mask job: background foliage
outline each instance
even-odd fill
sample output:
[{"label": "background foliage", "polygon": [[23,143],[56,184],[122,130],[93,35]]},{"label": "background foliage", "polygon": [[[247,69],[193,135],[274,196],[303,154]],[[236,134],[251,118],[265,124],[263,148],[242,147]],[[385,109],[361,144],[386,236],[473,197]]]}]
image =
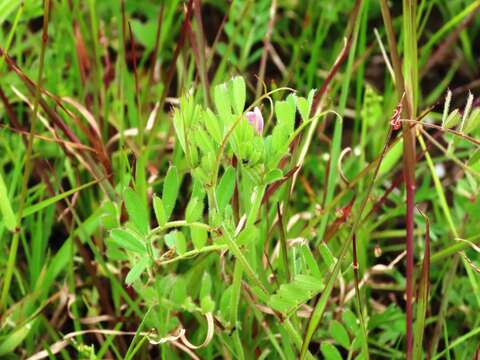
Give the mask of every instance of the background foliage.
[{"label": "background foliage", "polygon": [[[479,1],[358,1],[232,0],[155,1],[1,0],[0,5],[0,249],[6,256],[0,258],[0,356],[7,358],[163,358],[273,358],[448,358],[469,359],[478,355],[480,288],[479,121],[478,83]],[[413,266],[406,265],[405,251],[409,214],[413,216]],[[256,106],[263,115],[264,127],[260,134],[244,118]],[[414,203],[406,198],[403,170],[415,177]],[[413,343],[408,342],[406,308],[414,301]],[[411,133],[417,147],[402,142],[415,118],[422,122]],[[393,120],[406,119],[403,132],[390,125]],[[414,294],[406,293],[407,284],[414,284]]]}]

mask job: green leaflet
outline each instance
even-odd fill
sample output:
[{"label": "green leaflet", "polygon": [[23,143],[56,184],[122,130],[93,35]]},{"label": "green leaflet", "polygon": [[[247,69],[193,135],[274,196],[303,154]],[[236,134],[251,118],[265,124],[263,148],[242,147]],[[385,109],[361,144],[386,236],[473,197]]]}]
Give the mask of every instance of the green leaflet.
[{"label": "green leaflet", "polygon": [[183,151],[186,153],[185,130],[185,126],[184,125],[182,111],[178,109],[175,109],[173,116],[173,122],[176,134]]},{"label": "green leaflet", "polygon": [[196,227],[191,227],[190,232],[192,240],[193,246],[194,244],[195,249],[199,249],[204,248],[206,244],[208,239],[208,234],[207,230],[202,228]]},{"label": "green leaflet", "polygon": [[31,321],[26,323],[17,330],[7,335],[0,343],[0,356],[12,354],[17,347],[21,344],[28,334],[32,328],[36,320]]},{"label": "green leaflet", "polygon": [[124,199],[126,208],[129,215],[130,220],[135,226],[138,231],[143,235],[147,235],[149,231],[149,214],[140,197],[133,189],[127,188],[124,195]]},{"label": "green leaflet", "polygon": [[244,109],[246,98],[246,85],[244,80],[242,76],[233,77],[229,83],[230,101],[236,114],[241,114]]},{"label": "green leaflet", "polygon": [[177,168],[171,165],[167,172],[163,188],[162,199],[164,207],[166,220],[168,221],[174,209],[178,194],[179,186],[179,182]]},{"label": "green leaflet", "polygon": [[335,346],[331,344],[326,342],[322,342],[320,349],[322,353],[326,360],[342,360],[342,356],[338,350]]},{"label": "green leaflet", "polygon": [[303,260],[305,263],[306,268],[310,271],[313,276],[317,278],[321,278],[322,274],[313,254],[307,243],[304,245],[302,245],[300,249]]},{"label": "green leaflet", "polygon": [[173,122],[178,141],[188,161],[192,164],[196,164],[198,160],[198,151],[191,139],[192,133],[195,133],[194,128],[198,125],[201,111],[201,107],[195,103],[191,96],[187,95],[181,97],[180,101],[181,103],[180,109],[175,109],[173,117]]},{"label": "green leaflet", "polygon": [[207,272],[205,272],[202,277],[201,284],[200,292],[199,296],[200,300],[200,304],[203,312],[205,313],[209,312],[213,312],[215,308],[215,303],[212,298],[211,296],[212,284],[212,280],[210,274]]},{"label": "green leaflet", "polygon": [[198,197],[192,197],[189,202],[186,209],[185,218],[188,223],[197,221],[202,217],[203,211],[204,206],[203,199],[202,199]]},{"label": "green leaflet", "polygon": [[113,243],[119,247],[141,254],[146,254],[146,248],[144,243],[140,237],[132,231],[128,230],[120,229],[115,229],[110,232],[110,238]]},{"label": "green leaflet", "polygon": [[332,320],[330,324],[330,328],[329,329],[330,335],[334,338],[336,342],[346,349],[348,350],[350,347],[350,339],[347,331],[343,325],[339,322],[336,320]]},{"label": "green leaflet", "polygon": [[186,240],[184,234],[179,231],[175,230],[165,235],[165,243],[170,249],[175,248],[175,250],[179,255],[183,255],[186,251]]},{"label": "green leaflet", "polygon": [[328,246],[323,242],[319,244],[319,251],[324,261],[327,265],[328,266],[330,271],[332,270],[335,265],[336,261],[336,260],[334,256]]},{"label": "green leaflet", "polygon": [[148,266],[150,263],[150,258],[146,256],[144,256],[137,262],[135,264],[128,273],[125,280],[126,284],[130,285],[131,284],[138,279]]},{"label": "green leaflet", "polygon": [[0,175],[0,212],[2,215],[4,223],[8,230],[14,232],[17,224],[16,216],[13,211],[12,206],[8,197],[8,192],[2,176]]},{"label": "green leaflet", "polygon": [[120,226],[119,217],[119,213],[118,208],[116,203],[108,200],[103,203],[102,208],[102,216],[101,214],[102,223],[105,229],[111,230],[112,229]]},{"label": "green leaflet", "polygon": [[275,104],[275,114],[277,118],[277,122],[278,124],[286,127],[291,132],[293,131],[295,118],[296,104],[296,99],[294,95],[289,95],[285,101],[277,101]]},{"label": "green leaflet", "polygon": [[283,172],[279,169],[272,169],[274,170],[270,170],[265,176],[263,182],[266,186],[267,185],[276,181],[282,178],[283,176]]},{"label": "green leaflet", "polygon": [[377,123],[378,119],[382,117],[383,113],[382,102],[383,104],[383,96],[377,93],[373,87],[367,83],[365,87],[365,91],[362,108],[361,112],[362,120],[367,123],[368,127],[372,126]]},{"label": "green leaflet", "polygon": [[267,167],[271,169],[276,167],[280,159],[288,153],[289,139],[294,130],[296,106],[296,99],[294,95],[289,95],[285,101],[279,101],[275,102],[275,112],[277,123],[272,132],[271,136],[267,137],[267,141],[266,145],[267,151]]},{"label": "green leaflet", "polygon": [[233,167],[228,167],[222,177],[216,189],[217,204],[220,211],[223,211],[233,195],[235,183],[235,171]]},{"label": "green leaflet", "polygon": [[166,224],[167,220],[167,216],[166,215],[165,210],[162,199],[156,195],[154,195],[152,200],[155,214],[157,222],[160,227],[162,227]]},{"label": "green leaflet", "polygon": [[443,126],[447,128],[452,128],[457,125],[461,121],[461,117],[458,109],[455,109],[448,115]]},{"label": "green leaflet", "polygon": [[212,137],[202,128],[198,127],[193,130],[191,135],[195,141],[195,143],[198,147],[204,153],[215,153],[216,151],[216,147],[212,141]]},{"label": "green leaflet", "polygon": [[223,124],[222,122],[221,124],[219,119],[210,109],[206,109],[202,114],[203,118],[203,122],[206,128],[209,133],[213,138],[217,144],[221,143],[223,139]]},{"label": "green leaflet", "polygon": [[216,108],[218,112],[222,119],[226,119],[227,117],[231,115],[231,106],[228,88],[226,83],[215,86],[214,91],[214,100]]},{"label": "green leaflet", "polygon": [[477,129],[477,128],[480,124],[480,110],[479,108],[475,108],[470,115],[467,120],[463,130],[466,134],[468,134],[472,132]]},{"label": "green leaflet", "polygon": [[324,286],[323,282],[317,278],[309,275],[296,275],[292,282],[286,284],[282,284],[275,294],[269,297],[268,305],[276,310],[288,315],[289,315],[301,305],[305,303],[320,292]]},{"label": "green leaflet", "polygon": [[312,104],[309,104],[308,100],[302,97],[298,97],[297,100],[297,107],[302,119],[302,121],[308,121],[309,117],[310,109],[310,105]]}]

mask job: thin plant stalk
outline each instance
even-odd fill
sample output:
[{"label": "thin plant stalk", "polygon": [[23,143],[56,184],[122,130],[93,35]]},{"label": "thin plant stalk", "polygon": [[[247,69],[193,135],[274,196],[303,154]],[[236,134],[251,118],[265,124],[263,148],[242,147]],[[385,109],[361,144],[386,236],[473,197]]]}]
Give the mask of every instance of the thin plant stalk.
[{"label": "thin plant stalk", "polygon": [[256,89],[256,97],[258,98],[261,94],[264,82],[267,61],[268,55],[268,49],[271,45],[271,37],[275,21],[276,8],[277,8],[276,0],[272,0],[269,13],[270,17],[267,30],[263,42],[263,47],[264,47],[259,67],[257,84]]},{"label": "thin plant stalk", "polygon": [[283,216],[283,215],[280,208],[280,204],[278,203],[277,202],[277,207],[278,225],[280,230],[281,252],[283,264],[286,273],[286,277],[290,282],[291,278],[290,268],[288,260],[288,251],[286,234],[284,225]]},{"label": "thin plant stalk", "polygon": [[[404,70],[405,78],[402,72],[402,67],[398,53],[396,39],[393,28],[393,23],[386,0],[381,0],[380,4],[388,39],[389,49],[395,76],[395,83],[399,99],[405,93],[406,106],[404,108],[404,113],[408,119],[415,119],[415,111],[416,113],[415,101],[417,85],[417,68],[416,57],[417,53],[416,24],[416,5],[414,1],[410,0],[403,0],[404,22],[403,24],[405,32],[404,36]],[[413,247],[414,215],[415,205],[414,201],[415,195],[415,165],[416,161],[415,138],[415,129],[403,123],[404,153],[404,163],[403,170],[406,189],[407,204],[406,215],[406,229],[407,269],[406,274],[407,282],[406,291],[407,303],[406,307],[407,359],[411,359],[413,352],[413,292],[414,260]]]},{"label": "thin plant stalk", "polygon": [[[415,201],[415,170],[416,160],[415,129],[403,123],[404,153],[404,174],[407,200],[406,207],[406,248],[407,252],[406,257],[407,266],[406,275],[406,308],[407,360],[413,359],[413,330],[414,266],[414,223]],[[406,100],[406,114],[408,119],[415,119],[416,115],[416,101],[418,84],[417,53],[416,18],[416,0],[403,0],[404,53],[404,73]]]},{"label": "thin plant stalk", "polygon": [[413,347],[413,357],[416,359],[422,359],[424,333],[426,317],[428,306],[429,290],[430,286],[429,282],[430,272],[430,229],[429,218],[418,209],[420,213],[425,220],[426,227],[425,234],[425,248],[424,257],[422,265],[421,277],[419,283],[417,310],[417,314],[415,326],[415,337]]},{"label": "thin plant stalk", "polygon": [[196,20],[196,28],[194,32],[194,36],[198,50],[198,62],[199,66],[198,68],[201,81],[204,93],[204,98],[207,105],[211,106],[212,103],[210,93],[210,89],[208,75],[207,60],[206,49],[207,49],[205,36],[204,32],[202,16],[201,11],[201,0],[194,0],[193,12]]},{"label": "thin plant stalk", "polygon": [[362,331],[361,333],[362,339],[361,344],[364,355],[367,359],[369,358],[368,341],[367,327],[366,327],[364,314],[360,290],[360,285],[359,268],[357,254],[357,246],[356,235],[357,234],[353,233],[352,240],[353,267],[354,277],[354,282],[356,297],[356,305]]}]

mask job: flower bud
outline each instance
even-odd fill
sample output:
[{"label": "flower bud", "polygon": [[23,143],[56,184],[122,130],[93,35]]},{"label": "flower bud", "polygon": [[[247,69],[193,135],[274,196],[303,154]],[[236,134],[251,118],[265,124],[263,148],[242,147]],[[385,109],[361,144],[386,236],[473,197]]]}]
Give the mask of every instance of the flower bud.
[{"label": "flower bud", "polygon": [[259,108],[255,106],[254,111],[246,112],[246,118],[249,123],[255,130],[259,135],[261,135],[263,131],[264,123],[263,117],[261,112]]}]

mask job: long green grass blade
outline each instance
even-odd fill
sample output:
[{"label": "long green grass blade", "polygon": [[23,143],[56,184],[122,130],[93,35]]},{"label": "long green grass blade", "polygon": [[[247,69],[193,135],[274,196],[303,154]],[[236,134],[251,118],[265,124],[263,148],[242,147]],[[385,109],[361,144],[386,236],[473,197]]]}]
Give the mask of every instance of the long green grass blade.
[{"label": "long green grass blade", "polygon": [[95,184],[99,183],[100,180],[94,180],[89,182],[54,196],[46,199],[40,202],[25,208],[22,214],[22,218],[34,214],[43,209],[78,192]]}]

